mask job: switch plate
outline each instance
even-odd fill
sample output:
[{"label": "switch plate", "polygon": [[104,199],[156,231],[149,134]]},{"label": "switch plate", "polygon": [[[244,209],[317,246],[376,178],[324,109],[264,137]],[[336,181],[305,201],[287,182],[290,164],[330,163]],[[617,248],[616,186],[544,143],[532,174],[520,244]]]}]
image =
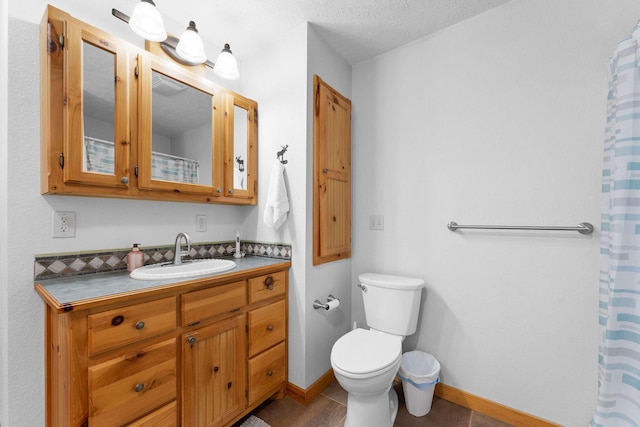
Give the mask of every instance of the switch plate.
[{"label": "switch plate", "polygon": [[384,216],[382,215],[371,215],[370,218],[369,229],[372,230],[384,230]]},{"label": "switch plate", "polygon": [[196,215],[196,231],[199,232],[203,232],[207,231],[207,216],[205,215]]},{"label": "switch plate", "polygon": [[76,220],[76,212],[55,211],[53,212],[52,231],[52,238],[75,238]]}]

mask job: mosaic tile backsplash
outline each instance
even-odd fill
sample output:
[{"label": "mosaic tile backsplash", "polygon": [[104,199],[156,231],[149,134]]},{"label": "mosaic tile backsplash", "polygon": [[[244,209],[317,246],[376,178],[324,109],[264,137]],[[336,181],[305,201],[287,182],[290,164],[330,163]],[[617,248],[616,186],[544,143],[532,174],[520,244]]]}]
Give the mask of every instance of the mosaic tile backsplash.
[{"label": "mosaic tile backsplash", "polygon": [[[116,271],[127,270],[127,255],[130,249],[123,250],[83,253],[71,253],[36,256],[34,264],[34,279],[39,280]],[[253,242],[241,242],[241,251],[248,255],[259,256],[287,260],[291,260],[291,246],[286,244]],[[192,244],[190,253],[182,259],[202,259],[231,256],[235,250],[235,241],[224,242]],[[151,248],[140,247],[144,255],[144,265],[148,265],[167,262],[174,259],[174,245]]]}]

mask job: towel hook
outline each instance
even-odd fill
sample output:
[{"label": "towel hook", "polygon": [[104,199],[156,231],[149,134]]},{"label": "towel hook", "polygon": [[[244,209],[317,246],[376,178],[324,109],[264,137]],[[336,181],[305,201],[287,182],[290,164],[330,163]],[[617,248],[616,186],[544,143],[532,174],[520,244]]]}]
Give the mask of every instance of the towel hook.
[{"label": "towel hook", "polygon": [[282,164],[287,164],[288,162],[288,160],[284,160],[284,152],[285,154],[288,148],[288,145],[284,145],[286,146],[281,146],[282,148],[282,150],[277,152],[277,158],[280,162]]}]

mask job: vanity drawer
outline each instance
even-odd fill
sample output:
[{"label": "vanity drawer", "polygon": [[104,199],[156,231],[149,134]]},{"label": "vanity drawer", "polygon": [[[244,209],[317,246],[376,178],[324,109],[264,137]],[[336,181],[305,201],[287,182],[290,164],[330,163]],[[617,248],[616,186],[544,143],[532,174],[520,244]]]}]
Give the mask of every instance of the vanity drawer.
[{"label": "vanity drawer", "polygon": [[92,427],[124,425],[143,416],[176,399],[176,344],[175,339],[170,339],[135,352],[129,353],[89,368],[88,376],[89,396],[89,423]]},{"label": "vanity drawer", "polygon": [[249,345],[249,357],[259,353],[285,339],[285,301],[282,300],[258,309],[252,310],[248,313]]},{"label": "vanity drawer", "polygon": [[160,426],[165,427],[175,427],[177,424],[177,407],[176,400],[170,403],[148,415],[132,423],[127,425],[127,427],[156,427]]},{"label": "vanity drawer", "polygon": [[250,358],[248,363],[249,377],[249,403],[250,405],[260,398],[265,397],[264,394],[275,388],[279,385],[283,385],[285,380],[285,343],[283,342],[251,359]]},{"label": "vanity drawer", "polygon": [[286,276],[284,271],[248,279],[249,287],[249,302],[250,304],[270,298],[275,296],[284,295],[286,290]]},{"label": "vanity drawer", "polygon": [[94,314],[88,315],[88,344],[89,354],[93,355],[102,351],[114,348],[165,332],[170,331],[176,328],[176,308],[175,297],[169,297],[160,300],[138,304]]},{"label": "vanity drawer", "polygon": [[182,325],[184,326],[196,323],[204,319],[225,313],[231,313],[236,311],[246,305],[246,285],[245,281],[239,281],[185,294],[181,297]]}]

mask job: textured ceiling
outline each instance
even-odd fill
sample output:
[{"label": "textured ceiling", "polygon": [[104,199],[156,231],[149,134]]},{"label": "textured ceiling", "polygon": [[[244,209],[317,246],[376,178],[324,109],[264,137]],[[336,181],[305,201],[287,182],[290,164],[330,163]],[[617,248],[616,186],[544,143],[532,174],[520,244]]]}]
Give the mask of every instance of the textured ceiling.
[{"label": "textured ceiling", "polygon": [[[239,59],[247,58],[284,38],[293,30],[307,21],[313,24],[323,38],[352,65],[437,31],[505,3],[510,0],[179,0],[154,0],[162,15],[175,23],[184,23],[184,28],[190,20],[195,21],[201,35],[215,46],[226,42],[230,43],[234,53]],[[169,32],[179,35],[183,28],[170,28]],[[218,53],[208,52],[213,61]]]}]

